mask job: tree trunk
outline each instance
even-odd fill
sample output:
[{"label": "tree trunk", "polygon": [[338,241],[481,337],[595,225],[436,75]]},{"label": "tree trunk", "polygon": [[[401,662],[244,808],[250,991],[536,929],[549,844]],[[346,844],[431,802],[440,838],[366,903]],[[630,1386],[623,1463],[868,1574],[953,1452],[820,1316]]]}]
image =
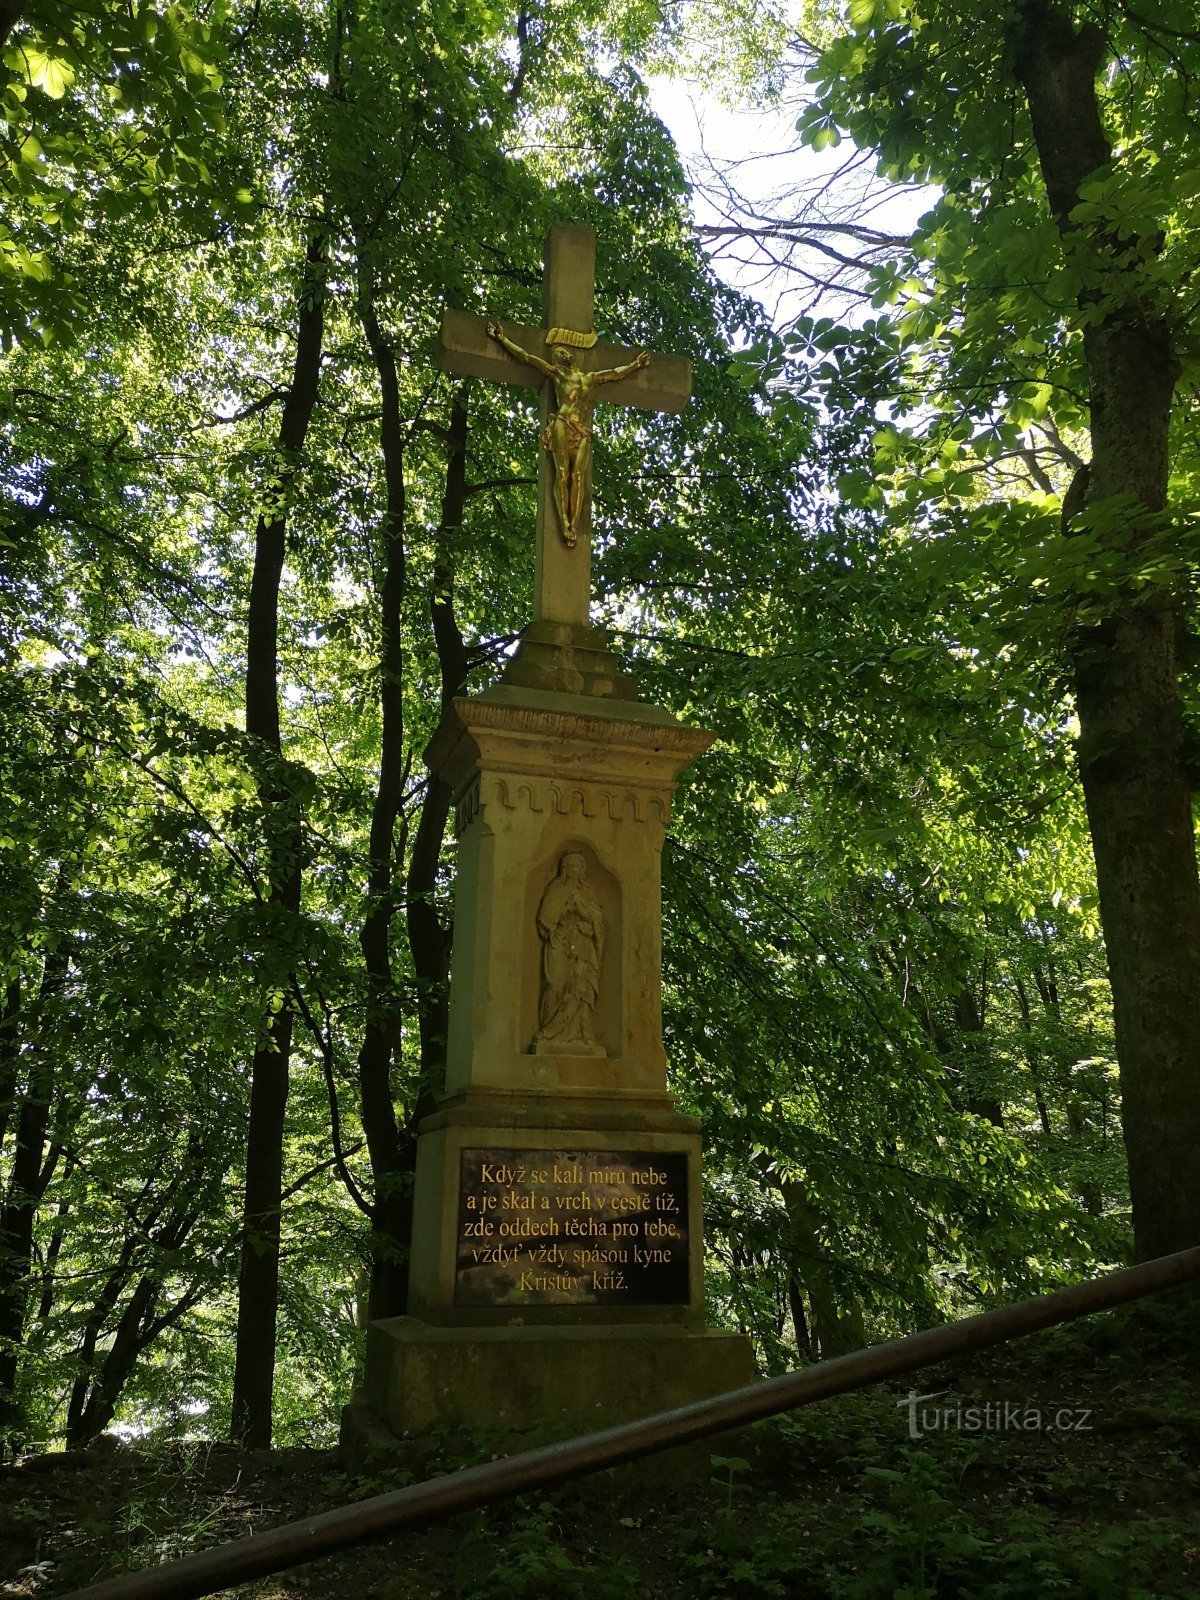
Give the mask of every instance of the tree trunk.
[{"label": "tree trunk", "polygon": [[370,990],[358,1065],[361,1113],[372,1171],[372,1269],[369,1296],[369,1318],[402,1314],[406,1307],[407,1241],[402,1238],[404,1176],[401,1169],[398,1129],[391,1088],[391,1064],[400,1036],[402,1009],[392,973],[389,933],[396,908],[395,881],[396,830],[401,811],[405,773],[402,615],[406,586],[404,445],[396,361],[376,315],[369,266],[359,261],[359,314],[381,385],[380,442],[385,474],[386,498],[382,529],[382,574],[380,584],[380,772],[371,821],[367,908],[359,938]]},{"label": "tree trunk", "polygon": [[112,1419],[121,1390],[134,1368],[142,1346],[138,1337],[143,1324],[152,1315],[160,1287],[155,1277],[145,1273],[138,1282],[118,1322],[113,1341],[86,1393],[86,1399],[72,1409],[66,1441],[69,1448],[79,1448],[87,1444],[106,1428]]},{"label": "tree trunk", "polygon": [[[1195,1022],[1200,983],[1200,889],[1175,655],[1179,608],[1164,590],[1135,593],[1132,583],[1099,623],[1079,630],[1074,646],[1080,769],[1093,846],[1113,1001],[1137,1257],[1142,1260],[1194,1245],[1200,1229],[1200,1031]],[[1151,516],[1166,506],[1170,414],[1179,369],[1169,325],[1148,315],[1133,291],[1141,242],[1113,235],[1092,235],[1090,264],[1103,270],[1107,304],[1093,290],[1083,337],[1090,389],[1092,460],[1064,507],[1064,519],[1127,495],[1127,505],[1103,534],[1108,546],[1134,558]],[[1047,193],[1062,234],[1080,248],[1079,227],[1070,217],[1085,180],[1112,160],[1094,85],[1107,49],[1103,34],[1091,23],[1078,29],[1046,0],[1027,0],[1018,17],[1016,70],[1026,93]]]},{"label": "tree trunk", "polygon": [[[278,686],[278,601],[285,551],[288,503],[316,401],[324,332],[326,241],[324,223],[318,220],[309,235],[301,284],[293,377],[284,405],[276,448],[277,469],[263,496],[273,509],[258,518],[247,634],[246,731],[267,745],[271,759],[260,789],[269,849],[269,901],[288,921],[299,913],[301,894],[301,844],[299,806],[283,775]],[[293,1020],[286,984],[280,984],[281,1002],[268,1018],[264,1038],[252,1059],[231,1431],[233,1439],[253,1449],[270,1446],[278,1296],[283,1144]]]},{"label": "tree trunk", "polygon": [[[127,1209],[130,1224],[116,1258],[84,1321],[76,1361],[76,1373],[68,1406],[66,1437],[69,1448],[83,1446],[109,1425],[125,1384],[133,1374],[138,1358],[160,1332],[200,1298],[198,1284],[182,1294],[168,1312],[154,1319],[154,1311],[163,1291],[163,1277],[179,1254],[200,1217],[208,1153],[202,1140],[193,1132],[170,1181],[155,1199],[150,1178]],[[136,1278],[136,1283],[112,1329],[112,1342],[98,1361],[97,1347],[106,1334],[127,1285]]]},{"label": "tree trunk", "polygon": [[[417,980],[421,1054],[421,1078],[403,1129],[398,1126],[389,1074],[402,1023],[401,1003],[394,986],[390,952],[391,923],[396,909],[396,830],[401,808],[404,760],[402,607],[406,590],[404,444],[396,361],[377,316],[369,264],[359,261],[359,312],[379,377],[382,403],[380,437],[386,484],[381,588],[381,747],[380,778],[372,820],[367,912],[360,937],[371,995],[359,1058],[360,1099],[374,1182],[373,1263],[369,1301],[370,1318],[399,1314],[406,1310],[416,1124],[427,1110],[444,1062],[448,941],[432,899],[450,800],[444,785],[432,775],[427,786],[406,883],[406,923]],[[453,614],[446,537],[461,526],[466,493],[467,400],[465,386],[456,395],[447,437],[449,452],[430,610],[441,672],[443,706],[464,687],[466,672],[465,648]]]},{"label": "tree trunk", "polygon": [[87,1315],[82,1330],[76,1365],[77,1369],[68,1404],[66,1430],[69,1441],[79,1432],[79,1420],[84,1412],[91,1385],[97,1347],[107,1320],[117,1305],[122,1290],[130,1275],[138,1243],[133,1237],[126,1235],[118,1257]]},{"label": "tree trunk", "polygon": [[[762,1180],[780,1196],[787,1216],[787,1291],[798,1342],[803,1328],[810,1355],[826,1359],[865,1347],[866,1339],[862,1310],[854,1295],[848,1292],[836,1268],[832,1268],[819,1240],[819,1220],[808,1199],[805,1186],[799,1179],[782,1177],[766,1156],[759,1156],[757,1163]],[[812,1316],[809,1323],[795,1315],[802,1291],[807,1293]]]},{"label": "tree trunk", "polygon": [[[417,1132],[421,1119],[433,1108],[434,1098],[444,1082],[448,1023],[450,936],[438,913],[436,902],[437,877],[452,796],[448,785],[432,771],[428,777],[406,880],[406,928],[417,984],[418,1019],[421,1045],[420,1076],[411,1109],[401,1133],[400,1162],[405,1174],[415,1173]],[[446,435],[447,463],[430,598],[430,616],[439,666],[442,715],[447,713],[455,696],[465,693],[468,666],[466,647],[454,613],[452,544],[461,532],[468,490],[466,480],[469,388],[463,383],[456,392]],[[403,1245],[404,1291],[407,1297],[407,1266],[412,1229],[412,1182],[401,1190],[401,1209],[394,1222]]]},{"label": "tree trunk", "polygon": [[[448,1012],[449,938],[437,912],[435,898],[437,874],[451,803],[450,787],[430,773],[408,872],[406,908],[408,937],[418,983],[422,1094],[435,1092],[444,1080]],[[469,389],[464,383],[456,392],[446,436],[448,454],[430,602],[430,616],[439,665],[442,715],[449,711],[456,696],[465,693],[468,667],[466,647],[454,613],[452,544],[461,533],[468,491],[466,481]]]},{"label": "tree trunk", "polygon": [[966,1084],[960,1084],[957,1096],[963,1108],[971,1114],[983,1118],[999,1129],[1004,1126],[1002,1105],[994,1096],[980,1091],[980,1080],[990,1076],[992,1069],[982,1005],[970,984],[963,980],[954,991],[953,1002],[955,1021],[958,1031],[957,1048],[966,1065],[963,1075]]},{"label": "tree trunk", "polygon": [[[997,1127],[1003,1127],[1003,1109],[996,1097],[980,1093],[979,1081],[992,1075],[992,1068],[982,1005],[965,972],[953,975],[954,987],[949,995],[956,1029],[952,1032],[942,1025],[930,994],[924,989],[920,973],[912,968],[908,958],[899,949],[878,946],[876,954],[902,987],[905,1007],[917,1017],[935,1052],[946,1064],[948,1092],[955,1108],[983,1118]],[[985,961],[980,983],[980,997],[984,994],[987,966]]]},{"label": "tree trunk", "polygon": [[803,1360],[812,1360],[816,1356],[804,1308],[803,1287],[797,1274],[794,1270],[788,1273],[787,1288],[787,1298],[798,1356]]},{"label": "tree trunk", "polygon": [[807,1292],[812,1315],[810,1340],[823,1360],[864,1348],[866,1341],[862,1310],[855,1297],[850,1294],[822,1251],[817,1231],[817,1219],[809,1203],[804,1186],[796,1180],[783,1179],[777,1183],[790,1224],[792,1257],[788,1267]]},{"label": "tree trunk", "polygon": [[0,1147],[6,1135],[9,1121],[15,1109],[20,1062],[20,1041],[19,1024],[22,998],[20,977],[16,975],[6,986],[3,1000],[0,1004]]},{"label": "tree trunk", "polygon": [[[66,1234],[67,1221],[70,1213],[70,1201],[62,1198],[57,1206],[52,1234],[46,1252],[41,1274],[42,1285],[36,1315],[38,1321],[43,1322],[48,1319],[54,1300],[56,1268]],[[64,1170],[64,1181],[70,1177],[74,1162],[68,1158]]]},{"label": "tree trunk", "polygon": [[[176,1322],[201,1299],[201,1286],[194,1282],[167,1311],[154,1316],[164,1288],[159,1274],[154,1270],[142,1274],[116,1325],[113,1340],[98,1367],[80,1375],[73,1392],[67,1432],[68,1448],[79,1448],[87,1445],[108,1427],[116,1411],[122,1391],[133,1374],[140,1356],[164,1330]],[[187,1223],[178,1239],[181,1244],[194,1218]]]},{"label": "tree trunk", "polygon": [[[33,1241],[36,1216],[53,1168],[43,1162],[55,1084],[53,1056],[35,1039],[28,1048],[28,1083],[16,1117],[14,1148],[8,1184],[0,1208],[0,1447],[14,1445],[21,1428],[22,1415],[16,1391],[33,1258]],[[46,960],[38,990],[38,1009],[65,981],[70,960],[65,946],[60,946]],[[21,1011],[8,1019],[14,1030],[20,1025]]]},{"label": "tree trunk", "polygon": [[1026,1062],[1034,1088],[1035,1101],[1043,1134],[1049,1138],[1052,1134],[1052,1127],[1043,1088],[1040,1058],[1032,1043],[1033,1032],[1031,1010],[1026,989],[1018,973],[1015,977],[1015,986],[1023,1028],[1028,1040],[1025,1050]]}]

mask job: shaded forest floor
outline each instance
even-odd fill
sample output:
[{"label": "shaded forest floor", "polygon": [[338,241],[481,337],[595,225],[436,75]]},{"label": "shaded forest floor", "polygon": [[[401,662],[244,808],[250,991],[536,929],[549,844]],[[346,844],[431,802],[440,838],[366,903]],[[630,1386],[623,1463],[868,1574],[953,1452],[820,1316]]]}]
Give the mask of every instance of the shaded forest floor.
[{"label": "shaded forest floor", "polygon": [[[911,1408],[894,1388],[840,1397],[720,1443],[708,1476],[690,1485],[670,1481],[662,1465],[600,1476],[229,1591],[245,1600],[761,1600],[1036,1600],[1062,1594],[1091,1600],[1200,1597],[1200,1352],[1175,1311],[1161,1307],[1098,1318],[916,1377],[919,1394],[946,1391],[916,1407],[918,1429],[938,1411],[944,1426],[911,1437]],[[179,1446],[29,1458],[0,1472],[0,1595],[46,1597],[412,1481],[412,1468],[347,1483],[332,1452],[289,1450],[248,1454],[221,1447]],[[432,1470],[446,1470],[481,1456],[445,1443]]]}]

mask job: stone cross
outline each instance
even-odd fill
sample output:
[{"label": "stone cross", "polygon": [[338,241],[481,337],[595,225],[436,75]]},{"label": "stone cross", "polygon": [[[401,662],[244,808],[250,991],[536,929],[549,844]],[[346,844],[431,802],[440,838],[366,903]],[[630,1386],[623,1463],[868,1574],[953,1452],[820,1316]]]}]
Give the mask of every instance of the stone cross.
[{"label": "stone cross", "polygon": [[[534,593],[534,620],[586,626],[589,618],[591,497],[589,483],[576,519],[576,541],[570,546],[561,532],[554,497],[554,462],[539,441],[539,462]],[[511,341],[527,350],[549,358],[548,340],[551,329],[594,337],[595,232],[587,228],[554,224],[548,234],[543,281],[543,328],[504,322],[503,331]],[[554,382],[505,350],[488,332],[490,319],[444,309],[439,352],[441,370],[541,388],[540,425],[544,431],[554,403]],[[691,393],[691,362],[677,357],[652,355],[647,366],[598,390],[601,401],[667,412],[681,412]],[[586,373],[628,366],[639,354],[638,350],[595,342],[588,349],[572,338],[572,355]]]}]

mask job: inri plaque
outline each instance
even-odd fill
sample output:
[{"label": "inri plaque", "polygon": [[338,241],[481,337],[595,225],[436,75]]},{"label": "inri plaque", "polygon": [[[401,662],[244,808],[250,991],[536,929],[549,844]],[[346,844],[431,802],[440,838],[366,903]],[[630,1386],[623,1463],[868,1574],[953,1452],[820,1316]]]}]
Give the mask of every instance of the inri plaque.
[{"label": "inri plaque", "polygon": [[687,1155],[683,1152],[652,1153],[605,1150],[492,1149],[462,1150],[455,1303],[460,1306],[587,1305],[683,1305],[690,1300],[687,1197]]}]

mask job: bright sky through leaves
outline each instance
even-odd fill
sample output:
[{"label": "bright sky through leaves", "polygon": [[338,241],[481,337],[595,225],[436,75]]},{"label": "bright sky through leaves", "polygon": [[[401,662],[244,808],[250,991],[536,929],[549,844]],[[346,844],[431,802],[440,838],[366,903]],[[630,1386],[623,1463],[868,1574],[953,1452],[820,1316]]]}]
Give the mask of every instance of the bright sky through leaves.
[{"label": "bright sky through leaves", "polygon": [[799,106],[788,98],[769,106],[729,104],[695,81],[658,75],[649,80],[651,106],[671,133],[692,181],[692,212],[698,228],[730,231],[705,235],[706,247],[722,280],[758,299],[781,328],[812,303],[812,285],[787,269],[769,242],[756,244],[746,233],[774,221],[793,221],[804,198],[826,216],[862,222],[897,235],[906,234],[937,197],[929,187],[890,184],[875,178],[873,155],[857,151],[848,139],[820,151],[801,145],[795,127]]}]

